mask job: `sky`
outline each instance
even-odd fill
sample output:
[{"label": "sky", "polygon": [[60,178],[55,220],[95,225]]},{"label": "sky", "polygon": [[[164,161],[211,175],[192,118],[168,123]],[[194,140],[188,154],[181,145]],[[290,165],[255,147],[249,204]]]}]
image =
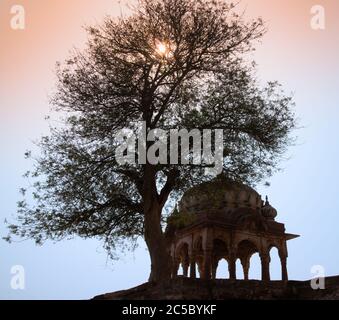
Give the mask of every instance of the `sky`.
[{"label": "sky", "polygon": [[[290,279],[303,280],[312,278],[311,268],[316,265],[322,265],[327,276],[339,275],[339,254],[337,248],[339,241],[339,199],[338,194],[339,172],[337,167],[339,154],[339,105],[339,18],[339,2],[335,0],[243,0],[241,5],[246,9],[246,18],[262,16],[269,29],[253,56],[258,65],[258,75],[262,81],[278,80],[288,94],[292,91],[296,105],[295,111],[299,119],[298,139],[296,145],[290,148],[287,155],[288,159],[281,163],[282,170],[270,179],[271,187],[258,186],[257,190],[264,196],[269,195],[271,204],[278,209],[278,221],[285,223],[288,232],[302,235],[288,243],[289,254],[288,267]],[[128,12],[126,1],[104,0],[93,1],[89,0],[0,0],[0,204],[0,238],[7,234],[3,223],[4,219],[12,220],[16,210],[16,202],[20,199],[19,188],[26,184],[22,176],[32,163],[24,159],[24,154],[41,135],[47,132],[47,124],[44,118],[49,112],[49,97],[55,85],[55,63],[66,58],[73,47],[82,47],[87,37],[82,26],[99,23],[105,15],[118,15],[122,12]],[[136,252],[123,254],[120,261],[110,261],[100,243],[95,240],[75,239],[58,243],[49,242],[40,248],[30,241],[9,244],[0,239],[0,299],[87,299],[99,294],[129,288],[147,281],[150,265],[148,253],[142,240]],[[11,7],[19,4],[25,8],[25,30],[15,30],[11,29]],[[325,11],[325,30],[314,30],[310,22],[312,18],[311,9],[314,5],[321,5]],[[17,290],[11,286],[13,266],[23,266],[25,274],[25,288]],[[278,279],[281,273],[276,252],[274,252],[271,265],[272,279]],[[260,274],[258,258],[254,256],[250,273],[251,278],[258,278]],[[226,276],[226,267],[222,263],[218,272],[219,276]]]}]

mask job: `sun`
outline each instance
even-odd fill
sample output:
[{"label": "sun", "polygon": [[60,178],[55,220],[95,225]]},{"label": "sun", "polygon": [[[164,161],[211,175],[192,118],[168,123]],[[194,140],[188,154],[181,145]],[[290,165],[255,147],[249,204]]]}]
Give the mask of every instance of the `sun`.
[{"label": "sun", "polygon": [[169,49],[167,44],[163,42],[157,41],[156,46],[156,51],[159,55],[163,56],[167,56],[168,52],[169,54]]}]

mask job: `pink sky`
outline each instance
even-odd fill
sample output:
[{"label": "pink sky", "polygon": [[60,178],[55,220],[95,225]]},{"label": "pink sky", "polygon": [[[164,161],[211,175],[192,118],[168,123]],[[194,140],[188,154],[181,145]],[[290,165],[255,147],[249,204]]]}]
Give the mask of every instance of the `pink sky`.
[{"label": "pink sky", "polygon": [[[2,100],[0,114],[1,118],[8,123],[14,119],[26,118],[28,114],[47,112],[46,100],[42,101],[50,91],[54,83],[53,73],[55,62],[64,59],[73,46],[81,46],[87,37],[81,26],[101,21],[105,14],[120,14],[120,8],[126,11],[125,1],[121,1],[122,5],[116,0],[102,0],[98,1],[86,0],[61,1],[55,0],[1,0],[0,15],[1,44],[0,57],[0,84]],[[277,0],[273,1],[261,0],[243,1],[242,6],[247,8],[247,15],[251,17],[262,16],[269,26],[269,32],[263,40],[263,45],[258,47],[256,57],[265,78],[272,79],[278,79],[289,84],[293,89],[293,78],[290,71],[294,68],[295,76],[299,77],[301,72],[304,77],[317,79],[332,72],[334,67],[338,71],[339,41],[337,35],[339,28],[339,21],[335,15],[339,10],[339,3],[335,0],[324,0],[315,2],[308,0]],[[326,10],[326,31],[315,31],[310,28],[310,8],[316,4],[322,4]],[[22,31],[15,31],[10,28],[10,9],[13,4],[22,4],[26,11],[26,29]],[[40,102],[28,105],[26,101],[33,101],[35,97]]]},{"label": "pink sky", "polygon": [[[247,17],[263,16],[269,29],[255,55],[261,79],[281,81],[286,91],[295,91],[296,111],[304,128],[298,132],[298,146],[292,149],[292,159],[282,165],[285,171],[274,176],[270,181],[272,185],[268,190],[259,186],[259,192],[270,196],[279,213],[278,220],[286,223],[289,232],[303,235],[290,244],[289,270],[292,279],[311,279],[310,269],[312,265],[320,264],[325,266],[327,274],[338,274],[339,258],[335,254],[339,242],[338,225],[339,200],[338,189],[339,127],[337,121],[339,117],[339,0],[243,0],[242,5],[247,8]],[[55,83],[54,69],[56,61],[62,61],[73,46],[82,47],[87,36],[81,26],[101,21],[106,14],[120,14],[120,7],[117,0],[0,0],[0,150],[0,199],[1,205],[0,222],[15,212],[16,202],[19,198],[17,190],[22,186],[21,176],[30,164],[23,159],[24,151],[32,147],[31,141],[36,139],[48,128],[43,116],[49,113],[48,98]],[[0,244],[5,259],[0,265],[0,297],[22,297],[7,288],[3,279],[12,265],[23,264],[30,271],[31,287],[23,293],[23,297],[88,298],[92,295],[124,288],[139,284],[148,277],[149,265],[147,253],[142,247],[138,252],[136,261],[129,257],[126,264],[116,264],[114,270],[105,267],[106,257],[97,253],[96,249],[100,244],[88,242],[72,242],[39,248],[28,242],[14,246]],[[10,28],[10,7],[15,4],[22,4],[26,10],[26,30],[16,32]],[[310,10],[313,5],[323,5],[326,11],[326,29],[321,31],[312,30],[310,23],[311,17]],[[52,282],[39,282],[42,273]],[[0,238],[5,234],[0,224]],[[128,271],[129,277],[118,277]],[[137,270],[132,266],[138,264]]]}]

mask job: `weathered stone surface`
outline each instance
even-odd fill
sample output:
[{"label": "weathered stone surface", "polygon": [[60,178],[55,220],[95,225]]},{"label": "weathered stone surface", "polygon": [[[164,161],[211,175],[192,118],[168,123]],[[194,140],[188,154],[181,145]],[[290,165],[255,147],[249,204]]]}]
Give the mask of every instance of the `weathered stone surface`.
[{"label": "weathered stone surface", "polygon": [[298,235],[286,233],[284,224],[276,221],[277,210],[270,205],[267,196],[265,203],[253,188],[222,176],[218,177],[212,180],[196,186],[186,192],[179,203],[179,209],[175,209],[169,218],[166,233],[170,249],[172,268],[171,277],[175,278],[181,265],[185,277],[196,278],[198,273],[205,280],[216,278],[219,262],[224,259],[228,264],[230,279],[235,280],[237,275],[236,268],[237,258],[241,261],[244,277],[247,281],[249,272],[252,255],[258,253],[260,257],[263,281],[270,281],[270,252],[273,247],[277,249],[281,263],[281,280],[288,281],[287,260],[288,256],[287,241],[297,238]]},{"label": "weathered stone surface", "polygon": [[310,281],[272,281],[265,283],[261,281],[227,280],[213,280],[193,279],[181,277],[174,279],[165,287],[155,286],[149,283],[127,290],[109,293],[95,297],[96,300],[323,300],[327,299],[331,300],[335,300],[339,299],[339,276],[335,277],[326,278],[325,283],[326,289],[322,290],[314,290],[311,288]]}]

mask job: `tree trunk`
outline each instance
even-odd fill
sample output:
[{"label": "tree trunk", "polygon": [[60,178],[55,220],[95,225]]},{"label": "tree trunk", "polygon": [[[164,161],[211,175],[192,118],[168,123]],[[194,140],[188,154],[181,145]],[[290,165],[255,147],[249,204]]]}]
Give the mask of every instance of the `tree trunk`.
[{"label": "tree trunk", "polygon": [[159,283],[163,284],[168,282],[171,277],[171,259],[169,250],[166,239],[161,227],[161,221],[162,207],[159,203],[158,194],[156,188],[155,172],[152,167],[147,166],[144,177],[144,190],[143,194],[144,208],[144,237],[149,251],[151,262],[151,271],[149,281],[159,284]]},{"label": "tree trunk", "polygon": [[145,240],[150,254],[151,264],[151,271],[149,279],[150,282],[159,283],[164,283],[169,281],[171,276],[171,261],[170,254],[168,250],[167,243],[161,227],[160,219],[161,213],[156,207],[151,210],[149,210],[145,216]]}]

